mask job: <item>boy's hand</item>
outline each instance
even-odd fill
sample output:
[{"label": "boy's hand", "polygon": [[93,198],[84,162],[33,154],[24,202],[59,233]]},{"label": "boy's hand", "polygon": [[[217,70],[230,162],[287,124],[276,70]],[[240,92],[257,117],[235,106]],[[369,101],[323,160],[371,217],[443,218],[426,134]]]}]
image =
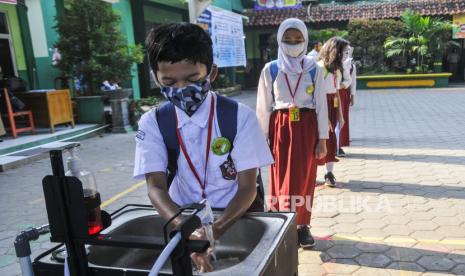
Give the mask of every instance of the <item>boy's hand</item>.
[{"label": "boy's hand", "polygon": [[352,95],[351,93],[350,98],[350,106],[354,106],[355,102],[355,95]]},{"label": "boy's hand", "polygon": [[[210,262],[211,247],[204,253],[193,253],[191,254],[191,258],[199,271],[199,272],[203,273],[204,272],[209,272],[213,271],[213,267]],[[206,234],[204,229],[200,228],[195,231],[195,232],[191,234],[190,239],[193,240],[207,240]]]},{"label": "boy's hand", "polygon": [[326,142],[326,140],[319,140],[315,149],[315,156],[317,160],[321,159],[325,157],[327,153]]}]

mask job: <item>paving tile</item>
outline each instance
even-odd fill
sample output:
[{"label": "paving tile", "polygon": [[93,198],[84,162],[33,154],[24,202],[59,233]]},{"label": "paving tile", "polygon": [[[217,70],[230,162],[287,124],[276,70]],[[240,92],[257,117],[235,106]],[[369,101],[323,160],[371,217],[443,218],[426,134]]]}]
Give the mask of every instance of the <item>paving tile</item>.
[{"label": "paving tile", "polygon": [[449,271],[457,264],[450,259],[446,257],[436,256],[423,256],[416,262],[420,265],[429,271]]},{"label": "paving tile", "polygon": [[419,274],[425,271],[425,269],[414,262],[394,262],[387,266],[387,270],[388,269],[398,270],[399,275],[404,275],[406,271],[407,272],[411,272]]},{"label": "paving tile", "polygon": [[452,250],[447,257],[454,261],[455,262],[459,264],[465,264],[465,250]]},{"label": "paving tile", "polygon": [[432,221],[418,221],[414,220],[416,221],[412,221],[407,224],[408,227],[414,230],[434,230],[438,228],[440,226]]},{"label": "paving tile", "polygon": [[322,264],[323,269],[328,273],[324,275],[337,274],[351,274],[360,268],[359,264],[353,260],[351,259],[332,259]]},{"label": "paving tile", "polygon": [[391,235],[403,235],[407,236],[411,234],[411,233],[415,231],[411,229],[407,226],[403,225],[386,225],[382,230],[387,233]]},{"label": "paving tile", "polygon": [[455,274],[456,275],[465,275],[465,264],[460,264],[456,266],[451,272]]},{"label": "paving tile", "polygon": [[320,255],[321,253],[317,251],[309,250],[299,250],[299,264],[322,264],[323,262],[321,259]]},{"label": "paving tile", "polygon": [[354,259],[362,266],[374,267],[379,268],[384,268],[389,265],[392,261],[390,258],[385,255],[381,253],[363,253],[358,256]]},{"label": "paving tile", "polygon": [[359,249],[352,245],[336,245],[325,251],[333,258],[338,259],[342,259],[353,258],[357,256],[361,253]]},{"label": "paving tile", "polygon": [[381,253],[386,251],[390,249],[390,246],[384,244],[376,243],[362,242],[358,242],[356,245],[356,246],[359,250],[363,252],[376,253]]},{"label": "paving tile", "polygon": [[438,233],[443,235],[447,238],[465,238],[465,232],[463,227],[455,226],[442,226],[434,230]]}]

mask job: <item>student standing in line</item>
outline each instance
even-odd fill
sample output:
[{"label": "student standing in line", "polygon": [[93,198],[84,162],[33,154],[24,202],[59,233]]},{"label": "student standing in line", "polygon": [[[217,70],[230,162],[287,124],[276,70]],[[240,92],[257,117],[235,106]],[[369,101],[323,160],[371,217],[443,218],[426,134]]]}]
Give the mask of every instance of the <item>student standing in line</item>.
[{"label": "student standing in line", "polygon": [[316,60],[314,61],[318,60],[320,54],[319,53],[321,49],[322,45],[323,44],[319,41],[313,41],[312,44],[313,50],[309,52],[307,56],[314,59]]},{"label": "student standing in line", "polygon": [[297,212],[298,238],[301,247],[312,247],[315,243],[308,226],[311,215],[311,208],[316,180],[317,160],[326,156],[326,140],[328,136],[328,115],[325,91],[322,91],[320,81],[323,73],[316,65],[314,60],[306,56],[308,35],[307,28],[301,20],[294,18],[290,18],[282,22],[277,33],[278,47],[278,59],[266,64],[262,71],[259,81],[257,99],[257,116],[262,129],[268,139],[276,163],[271,166],[270,177],[270,186],[271,200],[268,204],[271,210],[289,210],[289,200],[294,203],[293,199],[298,198],[305,201],[303,206],[290,206],[290,208]]},{"label": "student standing in line", "polygon": [[329,129],[329,138],[327,144],[327,148],[328,152],[325,158],[318,163],[321,165],[326,165],[327,172],[324,177],[326,185],[332,187],[336,187],[336,179],[333,172],[335,163],[339,160],[336,158],[337,142],[335,131],[337,123],[342,128],[345,124],[342,111],[341,99],[338,92],[340,88],[343,67],[344,53],[348,51],[349,42],[339,37],[333,37],[324,44],[320,53],[320,59],[318,62],[318,66],[322,67],[324,72],[323,76],[324,80],[322,83],[324,84],[323,90],[326,91],[327,97],[328,112],[330,124]]},{"label": "student standing in line", "polygon": [[344,127],[340,128],[339,126],[339,142],[337,154],[338,157],[345,157],[346,154],[342,147],[347,147],[350,145],[349,114],[349,110],[351,105],[352,93],[352,84],[357,81],[352,78],[353,68],[352,56],[353,48],[349,46],[343,57],[343,70],[341,86],[339,90],[339,96],[340,94],[343,116],[345,122]]}]

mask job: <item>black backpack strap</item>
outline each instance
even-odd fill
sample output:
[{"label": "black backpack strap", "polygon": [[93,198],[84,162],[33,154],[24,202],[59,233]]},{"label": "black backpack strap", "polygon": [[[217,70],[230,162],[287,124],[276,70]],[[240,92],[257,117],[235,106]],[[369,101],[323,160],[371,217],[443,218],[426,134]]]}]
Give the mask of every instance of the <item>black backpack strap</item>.
[{"label": "black backpack strap", "polygon": [[175,106],[170,102],[165,102],[165,103],[156,108],[156,119],[167,150],[168,157],[167,180],[168,189],[176,174],[177,168],[177,161],[179,156],[180,150],[179,143],[176,134],[176,127]]},{"label": "black backpack strap", "polygon": [[[228,139],[231,143],[231,149],[230,153],[233,149],[234,145],[234,140],[237,133],[237,125],[238,107],[238,103],[235,101],[222,95],[216,94],[217,98],[217,117],[218,123],[222,136]],[[264,210],[264,193],[263,182],[261,176],[261,172],[259,169],[259,173],[257,177],[257,195],[254,201],[250,207],[248,211],[263,212]],[[229,153],[228,158],[232,158]]]},{"label": "black backpack strap", "polygon": [[217,103],[217,113],[216,111],[218,123],[222,136],[228,139],[231,143],[231,151],[232,151],[234,140],[237,133],[237,125],[238,103],[231,99],[216,93]]}]

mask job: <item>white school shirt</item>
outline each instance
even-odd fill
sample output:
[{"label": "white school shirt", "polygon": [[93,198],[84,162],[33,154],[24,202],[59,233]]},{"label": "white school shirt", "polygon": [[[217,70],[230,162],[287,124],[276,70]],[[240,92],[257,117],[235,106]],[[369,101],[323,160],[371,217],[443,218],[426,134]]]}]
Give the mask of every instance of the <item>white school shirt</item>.
[{"label": "white school shirt", "polygon": [[351,96],[352,95],[356,96],[356,87],[357,83],[356,78],[356,68],[355,64],[352,64],[353,70],[352,68],[351,80],[352,78],[352,83],[350,87]]},{"label": "white school shirt", "polygon": [[347,88],[348,88],[351,86],[352,82],[352,77],[350,72],[352,64],[352,59],[347,59],[347,60],[343,62],[343,78],[341,83],[341,87],[343,86]]},{"label": "white school shirt", "polygon": [[[322,91],[326,94],[335,94],[340,88],[341,81],[342,77],[342,75],[338,69],[336,72],[336,74],[334,74],[328,71],[325,67],[323,61],[318,61],[317,65],[322,73],[319,79],[318,80],[320,83]],[[335,82],[334,80],[334,75],[336,75],[336,80]]]},{"label": "white school shirt", "polygon": [[[284,73],[279,70],[273,85],[270,70],[271,63],[267,63],[263,69],[260,76],[257,93],[257,104],[256,113],[262,130],[266,137],[268,137],[270,118],[272,111],[278,109],[287,109],[293,105],[292,97],[288,88]],[[313,82],[309,72],[303,72],[300,84],[295,95],[295,106],[302,108],[310,108],[316,111],[317,116],[319,139],[328,139],[328,112],[326,94],[321,88],[321,83],[322,73],[321,68],[317,67],[315,78],[315,83],[313,95],[306,94],[306,90],[308,86],[312,86]],[[293,93],[298,80],[299,75],[288,75],[289,82]],[[272,84],[274,88],[275,101],[273,101],[272,90]]]},{"label": "white school shirt", "polygon": [[314,59],[316,61],[317,61],[320,55],[319,52],[318,52],[314,49],[308,53],[307,56]]},{"label": "white school shirt", "polygon": [[[252,110],[239,102],[237,117],[237,133],[234,141],[231,156],[238,172],[253,168],[258,168],[273,164],[273,159],[269,147],[259,127],[256,117]],[[157,172],[166,172],[168,161],[167,151],[156,120],[155,108],[141,116],[139,123],[139,130],[136,139],[134,178],[138,180],[144,179],[146,173]],[[204,180],[206,144],[207,143],[208,123],[211,101],[217,99],[213,92],[209,92],[208,96],[196,112],[190,117],[184,112],[176,107],[176,113],[178,117],[178,126],[187,151],[201,180]],[[227,159],[228,154],[222,155],[217,155],[210,151],[207,173],[206,196],[212,206],[216,208],[226,208],[231,200],[235,196],[238,186],[238,177],[234,180],[227,180],[223,178],[220,167]],[[171,199],[180,206],[202,201],[202,189],[190,168],[181,148],[177,162],[178,167],[177,173],[170,187],[169,192]],[[216,103],[213,123],[211,143],[221,135],[216,115]]]}]

